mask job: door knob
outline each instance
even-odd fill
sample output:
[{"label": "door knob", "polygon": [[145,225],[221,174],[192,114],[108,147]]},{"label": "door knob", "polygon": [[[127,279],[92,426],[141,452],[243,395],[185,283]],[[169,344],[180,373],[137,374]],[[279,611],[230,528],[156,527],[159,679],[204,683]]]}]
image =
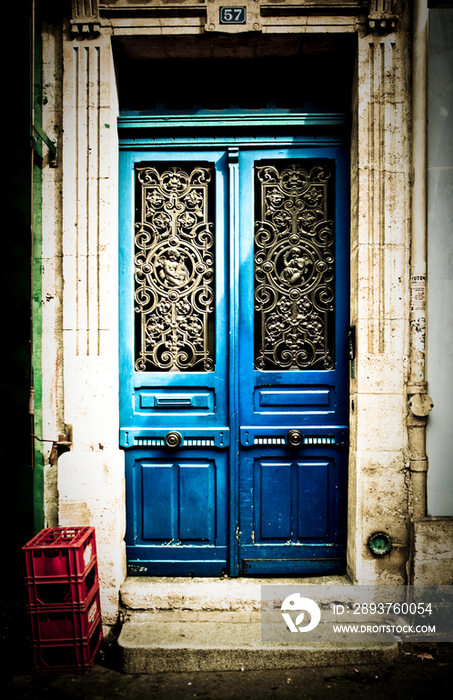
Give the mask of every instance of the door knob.
[{"label": "door knob", "polygon": [[175,448],[181,445],[182,441],[182,437],[180,433],[176,431],[171,431],[166,435],[165,440],[165,444],[169,447]]},{"label": "door knob", "polygon": [[303,437],[302,433],[298,430],[297,429],[293,429],[288,432],[287,437],[288,438],[286,438],[289,445],[293,447],[297,447],[301,445],[303,442]]}]

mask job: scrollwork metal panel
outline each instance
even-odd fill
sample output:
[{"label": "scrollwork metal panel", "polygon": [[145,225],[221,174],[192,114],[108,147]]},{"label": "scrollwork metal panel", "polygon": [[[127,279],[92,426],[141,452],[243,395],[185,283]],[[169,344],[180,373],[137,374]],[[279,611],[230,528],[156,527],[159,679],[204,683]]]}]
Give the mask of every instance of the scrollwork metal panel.
[{"label": "scrollwork metal panel", "polygon": [[213,371],[214,364],[214,225],[209,220],[214,184],[212,167],[181,165],[137,167],[138,211],[135,239],[135,273],[136,353],[135,370],[140,371]]},{"label": "scrollwork metal panel", "polygon": [[316,165],[306,170],[301,164],[285,162],[277,165],[256,165],[255,300],[255,368],[259,370],[305,370],[333,368],[334,260],[333,221],[328,219],[329,187],[333,187],[328,166]]}]

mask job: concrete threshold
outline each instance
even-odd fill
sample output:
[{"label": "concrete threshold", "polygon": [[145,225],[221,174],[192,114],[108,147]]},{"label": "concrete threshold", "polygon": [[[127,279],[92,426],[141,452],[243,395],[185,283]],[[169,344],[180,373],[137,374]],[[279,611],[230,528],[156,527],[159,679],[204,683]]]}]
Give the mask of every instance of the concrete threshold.
[{"label": "concrete threshold", "polygon": [[398,642],[374,643],[333,643],[324,638],[322,626],[318,627],[309,644],[294,643],[293,638],[284,643],[261,642],[261,619],[260,606],[262,585],[352,585],[347,577],[331,576],[296,579],[277,579],[149,578],[127,578],[121,589],[121,598],[125,619],[118,641],[122,657],[122,665],[124,673],[138,673],[281,669],[379,663],[392,661],[398,653]]}]

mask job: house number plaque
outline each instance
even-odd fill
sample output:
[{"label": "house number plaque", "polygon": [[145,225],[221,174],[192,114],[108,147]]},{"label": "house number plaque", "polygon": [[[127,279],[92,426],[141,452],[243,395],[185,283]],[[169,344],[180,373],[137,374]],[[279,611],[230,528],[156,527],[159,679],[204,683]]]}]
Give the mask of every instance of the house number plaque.
[{"label": "house number plaque", "polygon": [[246,6],[224,7],[220,7],[219,12],[219,20],[220,24],[246,24]]}]

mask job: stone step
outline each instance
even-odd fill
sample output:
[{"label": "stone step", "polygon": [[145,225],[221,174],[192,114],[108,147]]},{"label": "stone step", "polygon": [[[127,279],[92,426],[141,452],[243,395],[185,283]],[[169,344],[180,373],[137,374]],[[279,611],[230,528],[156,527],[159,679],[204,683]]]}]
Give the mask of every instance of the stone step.
[{"label": "stone step", "polygon": [[175,610],[212,611],[219,610],[228,611],[261,610],[261,585],[291,585],[304,586],[308,585],[325,586],[352,586],[348,576],[320,576],[318,577],[290,578],[222,578],[152,577],[128,577],[121,587],[120,597],[123,607],[129,610]]},{"label": "stone step", "polygon": [[322,628],[316,636],[316,640],[307,644],[261,642],[260,613],[252,611],[230,612],[161,611],[157,612],[134,612],[124,624],[118,642],[122,657],[122,668],[125,673],[185,672],[206,671],[229,671],[353,665],[380,663],[388,663],[396,658],[398,651],[398,642],[372,643],[333,643],[323,639]]},{"label": "stone step", "polygon": [[144,673],[275,669],[384,663],[392,661],[398,653],[397,641],[360,643],[344,641],[334,644],[326,638],[325,629],[320,625],[310,643],[295,643],[293,636],[286,643],[261,642],[261,585],[312,585],[351,586],[349,578],[339,576],[298,579],[238,579],[139,577],[126,579],[121,589],[121,598],[125,619],[118,642],[122,657],[122,668],[125,673]]}]

